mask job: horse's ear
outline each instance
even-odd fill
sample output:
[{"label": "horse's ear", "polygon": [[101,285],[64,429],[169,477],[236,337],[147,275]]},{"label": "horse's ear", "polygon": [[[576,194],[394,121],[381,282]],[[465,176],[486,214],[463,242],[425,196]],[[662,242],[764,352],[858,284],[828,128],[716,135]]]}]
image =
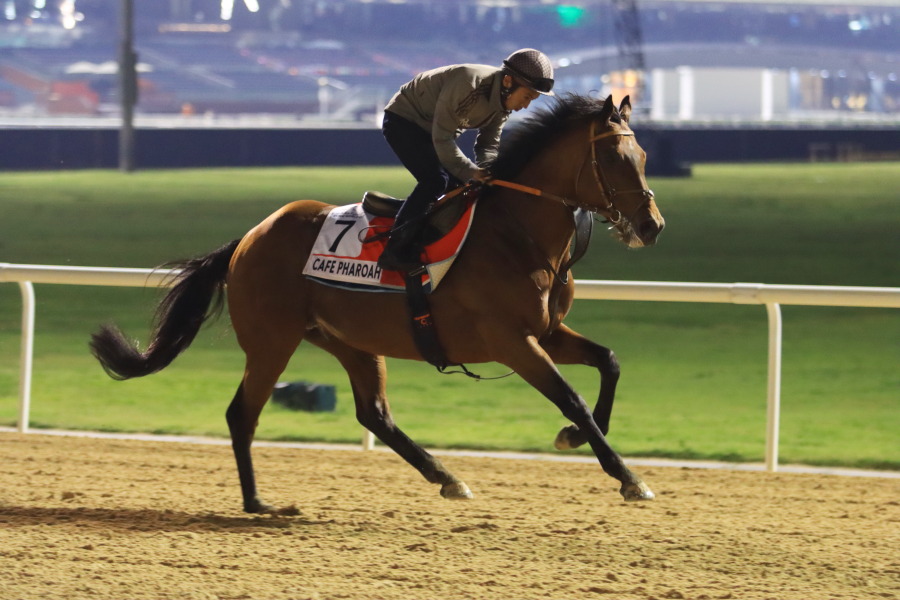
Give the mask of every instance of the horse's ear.
[{"label": "horse's ear", "polygon": [[618,110],[621,118],[623,122],[628,123],[632,112],[632,107],[630,101],[630,96],[626,95],[620,104]]},{"label": "horse's ear", "polygon": [[600,113],[600,118],[605,124],[609,124],[616,110],[615,106],[613,102],[612,95],[609,95],[606,99]]}]

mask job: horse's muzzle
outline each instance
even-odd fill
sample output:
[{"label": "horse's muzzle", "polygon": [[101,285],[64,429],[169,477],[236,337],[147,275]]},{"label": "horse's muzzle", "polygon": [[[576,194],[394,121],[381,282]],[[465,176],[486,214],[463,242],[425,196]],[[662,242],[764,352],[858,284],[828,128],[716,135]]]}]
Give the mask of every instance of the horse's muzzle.
[{"label": "horse's muzzle", "polygon": [[638,235],[645,246],[650,246],[655,244],[660,233],[665,228],[665,220],[660,216],[656,216],[650,215],[647,219],[642,222],[637,229]]}]

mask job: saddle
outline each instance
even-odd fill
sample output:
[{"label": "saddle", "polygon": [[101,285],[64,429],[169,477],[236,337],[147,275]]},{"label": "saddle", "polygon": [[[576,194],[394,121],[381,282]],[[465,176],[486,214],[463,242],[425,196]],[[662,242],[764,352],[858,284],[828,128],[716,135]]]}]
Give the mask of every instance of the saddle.
[{"label": "saddle", "polygon": [[[473,187],[469,189],[458,188],[460,192],[435,204],[426,216],[426,224],[422,231],[421,245],[427,246],[446,236],[459,222],[468,209],[469,201],[476,201],[480,195],[480,189]],[[366,191],[363,197],[362,204],[365,211],[375,216],[394,219],[405,201],[377,191]]]},{"label": "saddle", "polygon": [[[365,291],[402,291],[406,287],[403,274],[397,271],[381,269],[377,264],[394,221],[393,215],[402,201],[377,192],[366,192],[365,201],[331,208],[327,212],[303,270],[303,274],[328,285]],[[452,202],[440,203],[432,211],[428,223],[421,227],[426,258],[425,271],[421,276],[429,292],[433,291],[451,267],[467,236],[476,208],[475,196],[458,194]]]}]

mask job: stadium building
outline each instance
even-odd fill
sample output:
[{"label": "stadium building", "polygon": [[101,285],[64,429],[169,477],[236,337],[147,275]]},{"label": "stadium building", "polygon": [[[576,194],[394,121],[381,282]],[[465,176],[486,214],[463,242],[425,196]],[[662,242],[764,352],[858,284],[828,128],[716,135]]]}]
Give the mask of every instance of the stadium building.
[{"label": "stadium building", "polygon": [[[138,114],[214,120],[229,115],[265,114],[282,119],[372,124],[384,103],[398,86],[423,69],[460,62],[499,63],[512,49],[529,46],[543,49],[555,62],[558,90],[602,95],[631,93],[646,115],[658,121],[691,122],[897,121],[900,116],[900,6],[893,0],[861,0],[852,4],[832,0],[411,0],[172,0],[134,3],[135,48],[138,56]],[[62,115],[115,116],[119,110],[118,62],[121,0],[0,0],[0,114],[8,118]]]}]

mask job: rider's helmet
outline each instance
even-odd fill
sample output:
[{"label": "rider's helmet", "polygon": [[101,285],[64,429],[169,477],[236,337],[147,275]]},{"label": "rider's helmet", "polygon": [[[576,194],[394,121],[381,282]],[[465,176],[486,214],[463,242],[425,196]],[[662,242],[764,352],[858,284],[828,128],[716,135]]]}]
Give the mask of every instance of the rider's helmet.
[{"label": "rider's helmet", "polygon": [[503,61],[503,67],[507,72],[520,80],[528,87],[544,95],[553,95],[552,90],[554,83],[552,66],[548,57],[540,51],[530,48],[516,50]]}]

